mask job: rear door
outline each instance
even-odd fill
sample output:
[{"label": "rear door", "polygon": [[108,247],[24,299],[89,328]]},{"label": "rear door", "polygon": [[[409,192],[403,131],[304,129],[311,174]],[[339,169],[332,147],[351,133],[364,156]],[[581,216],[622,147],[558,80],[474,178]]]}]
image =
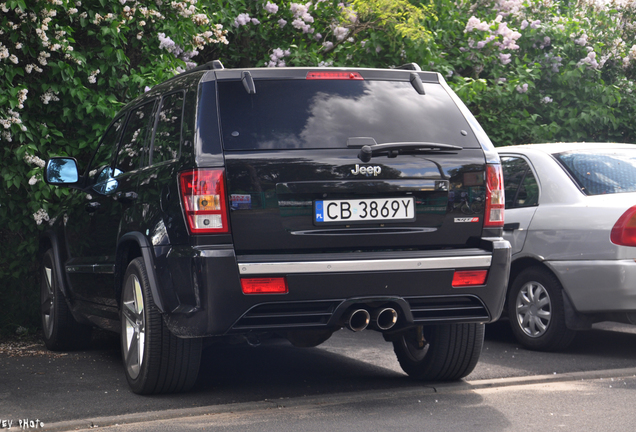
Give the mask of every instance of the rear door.
[{"label": "rear door", "polygon": [[505,211],[504,238],[511,243],[511,252],[513,256],[523,249],[530,224],[536,211],[539,201],[539,185],[528,161],[519,155],[502,155],[501,159],[504,179],[505,197]]},{"label": "rear door", "polygon": [[135,205],[139,168],[143,164],[147,136],[153,117],[154,100],[131,110],[127,118],[119,118],[108,130],[89,168],[89,175],[94,183],[87,193],[81,192],[86,200],[84,205],[69,213],[65,225],[69,255],[66,265],[66,270],[74,292],[77,297],[89,302],[116,308],[118,303],[115,298],[114,281],[115,252],[124,215],[131,211]]},{"label": "rear door", "polygon": [[[237,253],[302,253],[428,249],[440,247],[474,247],[478,245],[483,223],[485,192],[485,164],[483,152],[468,124],[434,74],[421,72],[422,92],[411,81],[413,73],[406,71],[385,72],[362,70],[358,73],[301,71],[297,76],[281,78],[274,75],[247,77],[230,72],[217,72],[219,107],[227,175],[231,229]],[[368,157],[369,148],[378,150]]]}]

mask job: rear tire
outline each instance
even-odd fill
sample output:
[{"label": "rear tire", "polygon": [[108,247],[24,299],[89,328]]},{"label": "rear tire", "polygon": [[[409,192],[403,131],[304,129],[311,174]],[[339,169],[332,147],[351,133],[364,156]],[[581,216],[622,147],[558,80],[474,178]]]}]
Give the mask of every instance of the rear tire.
[{"label": "rear tire", "polygon": [[393,343],[396,355],[402,369],[411,377],[415,379],[429,381],[449,381],[458,380],[470,374],[475,367],[480,356],[484,339],[484,324],[447,324],[443,325],[422,326],[410,329],[401,334]]},{"label": "rear tire", "polygon": [[72,315],[58,284],[58,276],[54,262],[54,254],[52,249],[48,249],[42,257],[41,289],[40,302],[41,306],[40,311],[45,345],[49,350],[56,351],[87,348],[90,344],[92,328],[78,323]]},{"label": "rear tire", "polygon": [[174,336],[166,326],[162,317],[153,300],[143,259],[138,257],[129,264],[124,278],[120,311],[122,330],[121,334],[122,354],[126,378],[133,392],[140,394],[151,394],[184,392],[190,390],[196,382],[201,358],[202,344],[201,339],[185,339]]},{"label": "rear tire", "polygon": [[510,325],[517,340],[527,348],[534,350],[549,351],[557,351],[566,349],[571,343],[577,332],[566,327],[562,287],[556,276],[544,268],[535,266],[523,270],[514,280],[509,291],[507,300]]}]

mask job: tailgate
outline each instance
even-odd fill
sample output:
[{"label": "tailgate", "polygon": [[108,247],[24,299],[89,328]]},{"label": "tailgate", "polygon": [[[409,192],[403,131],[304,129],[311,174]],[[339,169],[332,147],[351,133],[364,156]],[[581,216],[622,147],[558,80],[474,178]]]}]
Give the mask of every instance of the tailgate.
[{"label": "tailgate", "polygon": [[237,253],[304,253],[350,251],[424,250],[445,247],[476,247],[481,236],[486,189],[484,153],[468,123],[434,73],[362,70],[358,72],[297,72],[279,79],[274,71],[217,71],[219,111],[225,160],[231,229]]},{"label": "tailgate", "polygon": [[481,234],[485,189],[483,185],[483,156],[477,150],[464,150],[460,160],[475,159],[469,166],[457,165],[458,154],[438,156],[432,161],[423,156],[408,155],[372,164],[378,174],[359,176],[351,173],[363,166],[357,158],[357,151],[339,150],[326,155],[324,151],[281,151],[228,153],[226,159],[231,228],[236,250],[240,253],[302,252],[368,250],[425,249],[444,247],[473,247]]}]

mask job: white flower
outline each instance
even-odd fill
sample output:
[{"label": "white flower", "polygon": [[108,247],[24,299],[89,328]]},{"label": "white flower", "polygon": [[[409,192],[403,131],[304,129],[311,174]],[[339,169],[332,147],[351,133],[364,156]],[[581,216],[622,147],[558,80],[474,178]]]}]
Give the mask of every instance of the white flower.
[{"label": "white flower", "polygon": [[335,37],[340,41],[344,40],[349,32],[349,29],[342,27],[337,26],[333,31]]},{"label": "white flower", "polygon": [[41,225],[43,221],[49,221],[49,218],[50,220],[48,213],[43,209],[41,209],[32,215],[34,219],[38,225]]},{"label": "white flower", "polygon": [[24,155],[23,160],[29,164],[33,164],[41,168],[44,168],[46,164],[45,161],[40,158],[36,156],[33,156],[27,153]]},{"label": "white flower", "polygon": [[31,177],[28,182],[31,186],[35,185],[39,180],[35,175]]},{"label": "white flower", "polygon": [[287,21],[281,18],[281,19],[278,20],[278,24],[280,28],[283,28],[287,23]]},{"label": "white flower", "polygon": [[581,37],[574,40],[574,43],[579,45],[584,46],[587,44],[588,37],[587,34],[583,34]]},{"label": "white flower", "polygon": [[522,85],[517,85],[516,90],[520,93],[526,93],[528,90],[528,85],[529,84],[525,83]]},{"label": "white flower", "polygon": [[545,96],[547,97],[545,97],[541,99],[541,103],[545,104],[549,104],[549,103],[553,102],[553,99],[549,97]]},{"label": "white flower", "polygon": [[9,60],[15,64],[18,64],[18,58],[14,55],[12,54],[9,58]]},{"label": "white flower", "polygon": [[257,25],[261,24],[260,23],[260,21],[258,19],[254,18],[251,19],[252,24]]}]

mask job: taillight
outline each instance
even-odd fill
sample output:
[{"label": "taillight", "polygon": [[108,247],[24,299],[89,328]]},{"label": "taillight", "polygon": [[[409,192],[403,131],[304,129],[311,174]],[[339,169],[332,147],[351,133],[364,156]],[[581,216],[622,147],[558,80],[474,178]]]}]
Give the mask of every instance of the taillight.
[{"label": "taillight", "polygon": [[358,72],[350,72],[328,71],[322,72],[309,72],[306,77],[306,79],[311,80],[365,80]]},{"label": "taillight", "polygon": [[453,276],[452,287],[456,288],[461,287],[467,287],[472,286],[485,285],[487,278],[488,270],[470,270],[468,271],[456,271]]},{"label": "taillight", "polygon": [[503,181],[503,177],[501,165],[497,164],[487,164],[486,169],[486,184],[487,186],[485,216],[484,227],[500,227],[504,225],[504,207],[505,203]]},{"label": "taillight", "polygon": [[288,288],[286,280],[284,277],[275,277],[271,278],[247,278],[241,279],[242,290],[244,294],[284,294],[288,292]]},{"label": "taillight", "polygon": [[610,238],[611,242],[617,245],[626,246],[636,246],[636,206],[633,206],[626,211],[617,221],[614,225],[611,231]]},{"label": "taillight", "polygon": [[192,234],[229,233],[225,190],[224,169],[212,169],[210,170],[196,170],[180,173],[180,185],[186,219]]}]

